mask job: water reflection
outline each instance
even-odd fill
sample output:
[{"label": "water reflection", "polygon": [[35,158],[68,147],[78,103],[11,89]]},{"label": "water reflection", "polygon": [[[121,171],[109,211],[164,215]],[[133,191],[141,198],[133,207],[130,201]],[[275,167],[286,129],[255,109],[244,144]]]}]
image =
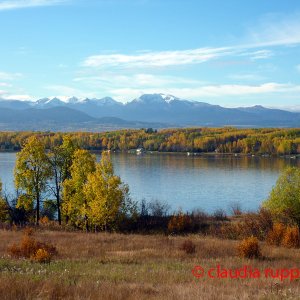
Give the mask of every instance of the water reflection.
[{"label": "water reflection", "polygon": [[[116,173],[121,176],[122,180],[129,184],[132,197],[137,200],[145,199],[149,200],[156,199],[167,202],[176,210],[180,207],[184,210],[199,208],[211,212],[218,208],[227,209],[231,202],[241,202],[243,209],[257,209],[263,200],[266,199],[279,174],[286,166],[291,165],[300,167],[300,161],[296,159],[242,156],[188,156],[181,154],[149,154],[139,155],[122,153],[118,154],[112,153]],[[15,163],[15,153],[0,153],[0,176],[6,191],[13,191],[13,170]]]}]

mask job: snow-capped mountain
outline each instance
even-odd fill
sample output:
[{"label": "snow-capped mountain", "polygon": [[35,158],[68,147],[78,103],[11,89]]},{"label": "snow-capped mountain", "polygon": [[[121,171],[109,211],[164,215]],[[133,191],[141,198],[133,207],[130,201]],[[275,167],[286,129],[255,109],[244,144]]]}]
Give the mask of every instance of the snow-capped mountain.
[{"label": "snow-capped mountain", "polygon": [[[167,126],[222,126],[227,125],[246,126],[250,127],[255,126],[279,126],[300,127],[300,113],[294,113],[277,109],[269,109],[258,105],[253,107],[233,108],[225,108],[217,105],[213,105],[203,102],[181,99],[172,95],[158,94],[145,94],[125,104],[117,101],[110,97],[100,98],[102,99],[90,98],[81,99],[76,97],[72,97],[68,99],[61,99],[57,97],[51,98],[43,98],[36,101],[0,100],[0,109],[21,110],[27,110],[30,115],[30,109],[41,110],[56,108],[55,112],[57,113],[61,110],[67,108],[71,110],[65,110],[66,116],[72,112],[72,116],[75,116],[74,111],[80,112],[94,119],[103,118],[118,118],[132,122],[137,121],[147,122],[152,124],[163,123]],[[47,116],[46,111],[42,114]]]},{"label": "snow-capped mountain", "polygon": [[122,105],[122,103],[117,101],[110,97],[105,97],[100,99],[94,98],[90,99],[88,98],[84,99],[81,103],[82,104],[93,104],[97,106],[107,106],[118,105]]},{"label": "snow-capped mountain", "polygon": [[35,102],[32,102],[32,106],[34,107],[41,108],[47,108],[61,106],[65,106],[66,103],[58,98],[55,97],[51,99],[49,98],[44,98],[40,99]]}]

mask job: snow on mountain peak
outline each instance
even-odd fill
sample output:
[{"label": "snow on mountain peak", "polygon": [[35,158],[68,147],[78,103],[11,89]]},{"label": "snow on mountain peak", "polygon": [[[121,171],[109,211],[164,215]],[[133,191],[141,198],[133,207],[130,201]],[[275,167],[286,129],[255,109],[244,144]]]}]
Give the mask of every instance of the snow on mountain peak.
[{"label": "snow on mountain peak", "polygon": [[74,96],[70,98],[68,98],[66,102],[72,104],[77,103],[81,100],[80,99]]},{"label": "snow on mountain peak", "polygon": [[167,94],[163,94],[161,93],[160,95],[165,101],[166,102],[168,103],[175,100],[179,100],[180,99],[172,95]]},{"label": "snow on mountain peak", "polygon": [[171,95],[165,94],[159,93],[161,94],[144,94],[138,98],[134,99],[132,102],[138,103],[136,102],[143,103],[169,103],[174,100],[178,100],[180,98],[177,98]]}]

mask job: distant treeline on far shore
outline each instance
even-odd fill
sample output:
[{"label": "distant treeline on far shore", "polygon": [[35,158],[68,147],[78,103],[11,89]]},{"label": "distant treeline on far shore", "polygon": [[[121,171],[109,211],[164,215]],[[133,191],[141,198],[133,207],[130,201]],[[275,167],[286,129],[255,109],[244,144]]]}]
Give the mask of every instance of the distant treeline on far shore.
[{"label": "distant treeline on far shore", "polygon": [[51,148],[62,143],[63,137],[67,135],[81,148],[89,150],[100,150],[127,151],[133,149],[141,148],[147,151],[174,152],[217,153],[267,154],[272,155],[283,155],[300,154],[300,129],[265,128],[257,129],[239,129],[231,127],[226,127],[222,128],[198,128],[170,129],[156,130],[151,128],[136,130],[122,130],[107,132],[92,133],[88,132],[61,133],[59,132],[0,132],[0,151],[19,151],[25,141],[29,136],[36,135],[40,137],[45,143],[47,148]]}]

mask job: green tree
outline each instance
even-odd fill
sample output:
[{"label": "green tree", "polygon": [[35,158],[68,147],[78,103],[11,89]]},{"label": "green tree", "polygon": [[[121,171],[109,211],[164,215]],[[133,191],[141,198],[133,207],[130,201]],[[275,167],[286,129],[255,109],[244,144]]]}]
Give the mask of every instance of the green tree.
[{"label": "green tree", "polygon": [[[45,151],[45,147],[44,143],[35,136],[33,136],[28,139],[23,148],[17,155],[17,159],[15,169],[15,184],[16,188],[20,190],[25,191],[26,195],[26,199],[32,202],[35,206],[36,217],[35,218],[36,225],[39,225],[41,202],[42,198],[47,186],[47,182],[51,175],[51,169],[49,165],[47,156]],[[23,205],[20,202],[19,205]]]},{"label": "green tree", "polygon": [[128,213],[133,214],[135,207],[129,196],[129,189],[127,185],[123,184],[120,178],[114,174],[113,166],[110,159],[110,155],[106,152],[103,151],[101,161],[97,164],[95,172],[89,174],[83,192],[84,192],[88,207],[87,213],[90,223],[101,230],[114,229],[123,219]]},{"label": "green tree", "polygon": [[89,174],[95,171],[96,157],[86,150],[79,149],[74,152],[72,164],[70,168],[70,173],[71,177],[63,182],[63,193],[62,212],[66,219],[66,223],[70,223],[74,225],[84,227],[88,230],[89,225],[87,213],[88,207],[83,188],[87,180]]},{"label": "green tree", "polygon": [[283,217],[287,218],[294,223],[300,228],[300,169],[295,167],[287,167],[281,175],[278,180],[275,186],[270,193],[269,198],[265,201],[263,205],[268,209],[269,209],[274,216],[279,218]]},{"label": "green tree", "polygon": [[48,160],[52,170],[52,177],[53,185],[50,186],[51,191],[55,197],[56,201],[57,214],[59,225],[61,225],[61,198],[63,183],[65,180],[71,177],[70,168],[71,170],[72,159],[76,148],[69,136],[63,136],[63,143],[60,145],[55,147],[49,152],[48,156]]}]

